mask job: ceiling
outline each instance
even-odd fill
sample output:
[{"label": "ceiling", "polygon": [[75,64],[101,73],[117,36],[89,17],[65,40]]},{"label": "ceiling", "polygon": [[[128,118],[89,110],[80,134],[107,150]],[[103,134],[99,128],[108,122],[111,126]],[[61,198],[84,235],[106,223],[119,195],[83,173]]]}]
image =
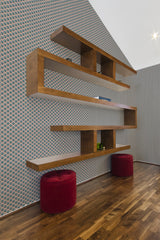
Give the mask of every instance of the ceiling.
[{"label": "ceiling", "polygon": [[115,41],[126,57],[134,69],[137,70],[151,66],[155,65],[160,64],[160,37],[154,41],[152,38],[152,34],[156,32],[160,33],[160,0],[136,0],[132,1],[124,0],[89,0],[89,1],[95,10],[105,26],[112,36]]}]

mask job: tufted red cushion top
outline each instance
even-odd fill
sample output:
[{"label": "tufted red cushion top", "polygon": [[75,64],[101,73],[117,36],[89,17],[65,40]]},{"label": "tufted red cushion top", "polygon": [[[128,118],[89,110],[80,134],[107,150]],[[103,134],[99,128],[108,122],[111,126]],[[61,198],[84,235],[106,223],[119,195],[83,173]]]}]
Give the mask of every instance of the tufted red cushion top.
[{"label": "tufted red cushion top", "polygon": [[128,154],[127,154],[121,153],[123,154],[114,154],[113,153],[112,158],[133,158],[132,155]]},{"label": "tufted red cushion top", "polygon": [[55,171],[51,171],[43,175],[43,180],[47,181],[48,182],[56,183],[63,182],[71,180],[76,177],[76,173],[74,171],[70,170],[55,170],[57,171],[53,170]]}]

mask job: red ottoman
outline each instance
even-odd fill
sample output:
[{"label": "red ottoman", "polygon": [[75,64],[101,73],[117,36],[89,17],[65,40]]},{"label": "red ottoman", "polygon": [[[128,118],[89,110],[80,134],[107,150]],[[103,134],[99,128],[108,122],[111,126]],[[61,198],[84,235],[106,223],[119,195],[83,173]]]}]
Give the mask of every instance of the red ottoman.
[{"label": "red ottoman", "polygon": [[112,171],[112,175],[118,176],[121,177],[125,177],[132,176],[133,174],[133,156],[129,154],[113,154],[111,157],[111,163]]},{"label": "red ottoman", "polygon": [[76,174],[74,171],[70,170],[55,170],[57,171],[52,171],[45,174],[41,177],[40,188],[40,204],[41,208],[43,211],[51,214],[56,213],[63,212],[73,207],[76,202]]}]

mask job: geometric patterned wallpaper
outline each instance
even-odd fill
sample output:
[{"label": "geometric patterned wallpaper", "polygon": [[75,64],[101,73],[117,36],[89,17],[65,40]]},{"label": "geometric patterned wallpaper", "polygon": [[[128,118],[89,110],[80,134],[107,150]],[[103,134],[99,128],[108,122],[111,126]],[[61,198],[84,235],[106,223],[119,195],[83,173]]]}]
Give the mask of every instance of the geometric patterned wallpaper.
[{"label": "geometric patterned wallpaper", "polygon": [[[26,96],[26,56],[38,47],[53,53],[64,58],[71,57],[77,64],[80,60],[79,55],[51,41],[50,40],[50,34],[56,29],[62,25],[66,26],[122,61],[127,64],[129,64],[127,60],[106,29],[92,8],[87,0],[51,0],[44,1],[40,0],[20,1],[19,0],[9,1],[3,0],[1,3],[1,68],[1,211],[0,215],[3,216],[7,214],[39,200],[39,190],[40,178],[45,171],[38,173],[26,167],[26,160],[40,158],[64,153],[80,151],[80,132],[50,132],[50,125],[96,125],[117,124],[122,122],[122,113],[118,111],[100,109],[76,104],[72,104],[44,99],[38,99]],[[121,100],[121,102],[132,101],[130,94],[126,93],[121,94],[83,81],[45,70],[45,85],[47,86],[88,96],[96,96],[101,95],[109,97],[114,101]],[[110,163],[108,155],[103,157],[95,158],[65,166],[58,168],[70,168],[77,172],[77,184],[109,171],[110,167]],[[128,137],[120,138],[124,141],[128,141]]]}]

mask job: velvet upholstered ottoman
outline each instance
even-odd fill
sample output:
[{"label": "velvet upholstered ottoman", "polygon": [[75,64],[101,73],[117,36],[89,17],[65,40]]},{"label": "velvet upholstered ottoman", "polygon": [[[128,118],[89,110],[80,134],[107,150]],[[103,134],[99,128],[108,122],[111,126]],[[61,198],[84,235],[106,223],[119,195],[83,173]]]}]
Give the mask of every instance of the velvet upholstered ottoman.
[{"label": "velvet upholstered ottoman", "polygon": [[129,154],[113,154],[111,157],[111,161],[112,175],[121,177],[125,177],[132,176],[133,174],[133,156]]},{"label": "velvet upholstered ottoman", "polygon": [[74,171],[70,170],[55,170],[57,171],[52,171],[45,174],[41,177],[40,188],[40,204],[41,208],[43,211],[51,214],[63,212],[73,207],[76,202],[76,174]]}]

